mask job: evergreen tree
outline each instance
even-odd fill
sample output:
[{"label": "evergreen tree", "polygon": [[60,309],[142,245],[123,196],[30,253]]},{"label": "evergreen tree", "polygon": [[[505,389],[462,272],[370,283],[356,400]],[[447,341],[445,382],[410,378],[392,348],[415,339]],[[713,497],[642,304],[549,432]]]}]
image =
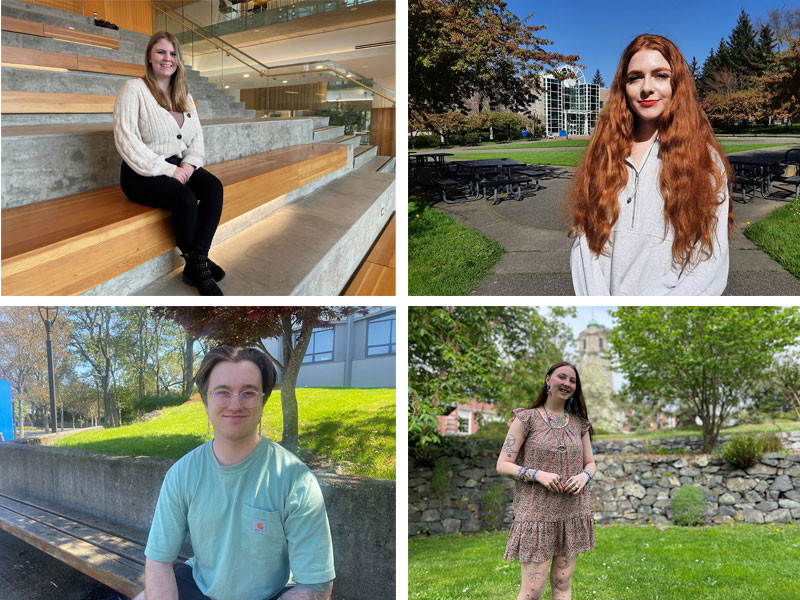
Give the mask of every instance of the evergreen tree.
[{"label": "evergreen tree", "polygon": [[758,43],[759,65],[759,69],[758,76],[763,75],[771,61],[775,53],[775,49],[777,44],[773,30],[769,25],[765,25],[760,28]]},{"label": "evergreen tree", "polygon": [[760,55],[760,50],[756,40],[756,33],[752,25],[748,14],[742,8],[736,25],[731,33],[727,47],[730,62],[729,68],[742,76],[751,77],[759,75]]},{"label": "evergreen tree", "polygon": [[692,61],[688,66],[689,70],[693,77],[696,86],[699,86],[701,74],[700,72],[700,68],[698,64],[695,56],[693,56]]},{"label": "evergreen tree", "polygon": [[715,67],[712,72],[717,72],[723,70],[733,70],[733,59],[730,48],[723,38],[721,38],[720,43],[717,49],[715,60]]},{"label": "evergreen tree", "polygon": [[597,69],[593,79],[591,83],[596,84],[601,87],[605,87],[605,83],[600,73],[599,69]]},{"label": "evergreen tree", "polygon": [[717,68],[717,58],[713,48],[712,48],[704,63],[699,79],[698,90],[701,96],[705,95],[707,83],[711,80],[710,79]]}]

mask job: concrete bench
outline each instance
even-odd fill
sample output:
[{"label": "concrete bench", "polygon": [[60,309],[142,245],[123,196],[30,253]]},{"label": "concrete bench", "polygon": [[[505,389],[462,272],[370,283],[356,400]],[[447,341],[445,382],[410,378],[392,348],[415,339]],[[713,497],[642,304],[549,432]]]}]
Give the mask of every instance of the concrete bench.
[{"label": "concrete bench", "polygon": [[[79,294],[168,251],[175,245],[168,211],[146,207],[129,201],[118,186],[109,186],[95,190],[2,210],[2,287],[4,295],[68,295]],[[206,166],[225,186],[225,202],[220,223],[225,223],[346,165],[348,149],[327,144],[304,144]]]}]

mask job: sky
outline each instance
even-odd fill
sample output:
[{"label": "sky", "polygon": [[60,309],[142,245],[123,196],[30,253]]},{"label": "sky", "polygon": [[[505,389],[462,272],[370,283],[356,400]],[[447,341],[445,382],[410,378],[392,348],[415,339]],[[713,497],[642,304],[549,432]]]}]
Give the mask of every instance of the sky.
[{"label": "sky", "polygon": [[627,0],[604,2],[581,0],[534,2],[527,0],[507,0],[508,8],[522,19],[533,11],[534,15],[529,24],[547,26],[538,35],[555,43],[546,50],[566,54],[579,54],[579,63],[586,66],[584,73],[588,83],[599,68],[607,88],[611,85],[622,51],[632,39],[643,32],[665,36],[675,42],[689,63],[695,55],[701,67],[712,47],[716,50],[722,37],[727,39],[736,23],[742,8],[748,13],[753,23],[770,9],[800,6],[799,0],[693,0],[675,0],[664,2],[633,2]]},{"label": "sky", "polygon": [[[593,319],[601,325],[611,329],[613,326],[613,321],[608,311],[617,309],[614,307],[576,307],[577,311],[577,317],[566,319],[566,321],[571,328],[576,341],[573,351],[578,353],[577,342],[577,338],[581,331],[585,329],[589,322]],[[618,373],[613,373],[614,389],[618,391],[622,386],[625,379]]]}]

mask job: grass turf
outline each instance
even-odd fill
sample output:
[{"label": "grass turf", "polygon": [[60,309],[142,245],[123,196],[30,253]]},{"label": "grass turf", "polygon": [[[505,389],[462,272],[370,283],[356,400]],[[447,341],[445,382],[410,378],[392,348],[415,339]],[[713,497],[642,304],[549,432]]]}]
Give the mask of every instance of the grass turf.
[{"label": "grass turf", "polygon": [[[596,526],[596,545],[594,551],[579,555],[572,584],[573,599],[639,600],[800,600],[800,523],[756,525],[741,524],[694,528],[642,526]],[[507,531],[463,536],[459,534],[409,539],[409,600],[511,600],[516,598],[520,583],[520,565],[503,559]],[[551,599],[549,585],[543,599]]]},{"label": "grass turf", "polygon": [[800,280],[800,199],[775,210],[764,219],[748,226],[744,231],[744,235],[775,260],[785,269]]},{"label": "grass turf", "polygon": [[[702,436],[702,428],[696,425],[675,428],[631,433],[632,434],[606,433],[599,433],[594,436],[594,440],[630,440],[639,439],[656,440],[683,437]],[[800,422],[783,419],[779,419],[773,422],[767,423],[738,425],[734,427],[720,429],[720,435],[726,435],[737,433],[759,433],[782,432],[800,430]],[[484,424],[473,437],[499,442],[504,441],[509,429],[504,423],[498,422]]]},{"label": "grass turf", "polygon": [[[531,152],[519,151],[484,153],[479,152],[471,153],[457,153],[451,158],[459,160],[473,160],[507,158],[530,164],[535,164],[559,166],[570,166],[574,167],[578,165],[583,154],[584,150],[555,150]],[[786,145],[773,143],[771,144],[723,144],[722,147],[726,154]]]},{"label": "grass turf", "polygon": [[567,147],[585,147],[589,145],[590,140],[556,140],[552,141],[538,141],[506,143],[502,143],[488,142],[481,144],[481,148],[497,148],[520,149],[552,148]]},{"label": "grass turf", "polygon": [[476,231],[463,227],[450,217],[413,196],[409,198],[408,215],[408,275],[410,295],[465,295],[473,290],[503,254],[503,248],[495,241],[487,238]]},{"label": "grass turf", "polygon": [[[377,478],[394,479],[396,470],[395,447],[395,389],[350,389],[298,388],[296,392],[299,417],[299,448],[311,450],[318,458],[330,460],[341,465],[348,474]],[[55,445],[115,454],[172,458],[178,458],[211,438],[207,433],[207,417],[199,398],[196,394],[193,400],[180,406],[163,409],[163,414],[147,422],[140,422],[116,428],[79,433],[62,439]],[[275,390],[267,402],[262,419],[262,435],[276,441],[281,440],[282,418],[280,391]]]}]

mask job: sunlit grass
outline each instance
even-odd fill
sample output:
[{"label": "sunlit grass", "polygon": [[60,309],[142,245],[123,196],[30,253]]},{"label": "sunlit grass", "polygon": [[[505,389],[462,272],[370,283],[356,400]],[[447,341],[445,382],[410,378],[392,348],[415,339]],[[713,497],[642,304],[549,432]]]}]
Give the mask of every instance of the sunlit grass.
[{"label": "sunlit grass", "polygon": [[785,269],[800,280],[800,199],[792,203],[774,210],[765,218],[745,228],[744,235],[775,260]]},{"label": "sunlit grass", "polygon": [[[775,524],[760,525],[737,524],[694,528],[642,526],[596,526],[596,545],[594,551],[579,555],[572,583],[573,599],[637,600],[800,600],[800,524]],[[516,597],[520,584],[520,564],[504,561],[503,554],[508,535],[506,531],[465,536],[454,535],[413,538],[409,540],[409,600],[510,600]],[[551,599],[549,585],[543,599]]]},{"label": "sunlit grass", "polygon": [[[351,389],[297,388],[296,393],[298,404],[300,449],[308,449],[318,458],[332,461],[341,465],[348,474],[379,478],[394,479],[396,470],[395,443],[395,389]],[[161,415],[147,422],[140,422],[116,428],[78,433],[60,440],[57,445],[115,454],[178,458],[213,437],[208,431],[208,420],[199,396],[195,395],[191,401],[177,407],[165,408]],[[270,395],[262,419],[262,435],[277,442],[281,441],[283,421],[279,390]]]}]

